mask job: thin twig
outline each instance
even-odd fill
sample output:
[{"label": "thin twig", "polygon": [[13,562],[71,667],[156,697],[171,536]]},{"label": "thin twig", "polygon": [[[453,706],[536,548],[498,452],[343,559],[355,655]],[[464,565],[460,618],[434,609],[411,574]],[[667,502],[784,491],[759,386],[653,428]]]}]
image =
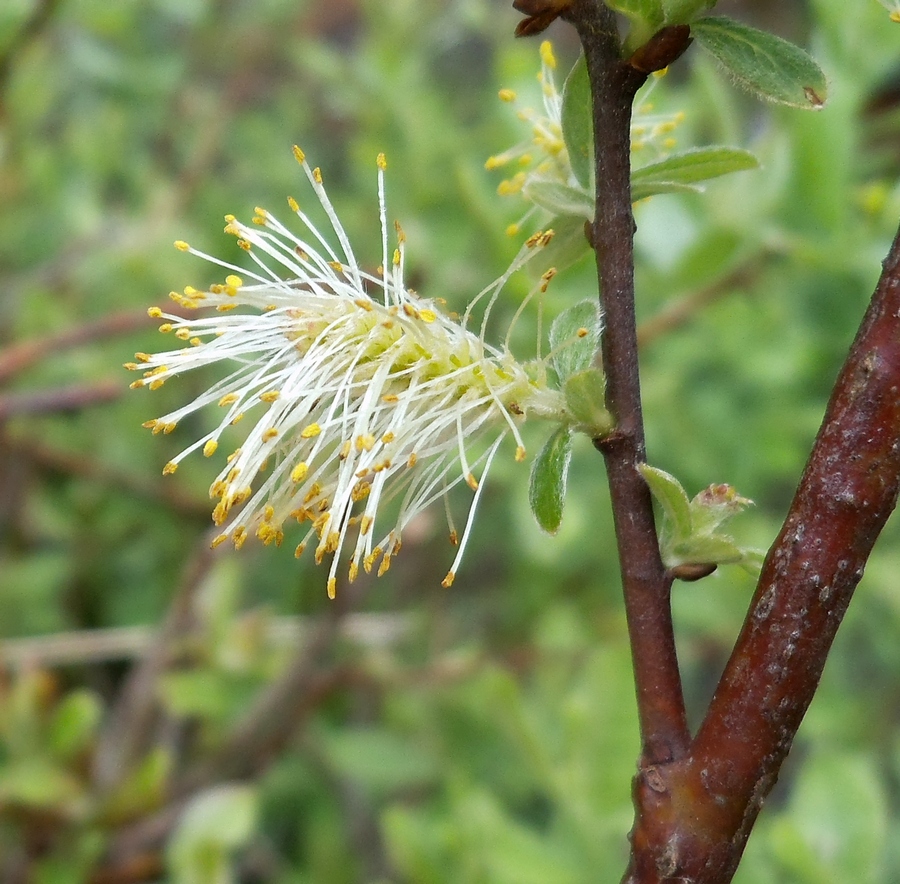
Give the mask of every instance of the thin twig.
[{"label": "thin twig", "polygon": [[686,752],[689,735],[675,647],[669,597],[672,580],[661,561],[650,493],[636,466],[646,460],[641,402],[634,299],[633,220],[630,186],[630,124],[633,98],[647,76],[622,60],[615,13],[600,0],[576,0],[565,15],[577,30],[584,49],[593,98],[593,121],[596,167],[596,214],[593,235],[605,322],[602,346],[603,366],[607,381],[607,404],[617,423],[611,436],[594,442],[604,455],[611,496],[634,667],[642,741],[642,764],[648,765],[670,760]]}]

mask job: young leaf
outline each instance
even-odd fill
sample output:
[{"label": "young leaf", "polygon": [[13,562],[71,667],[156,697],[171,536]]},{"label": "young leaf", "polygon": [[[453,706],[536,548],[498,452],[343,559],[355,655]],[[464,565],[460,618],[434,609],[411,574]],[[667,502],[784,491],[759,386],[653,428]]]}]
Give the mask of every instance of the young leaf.
[{"label": "young leaf", "polygon": [[672,534],[676,540],[689,538],[692,531],[692,524],[690,506],[690,502],[684,489],[678,480],[670,474],[664,471],[646,464],[640,464],[639,468],[653,495],[661,505],[671,524]]},{"label": "young leaf", "polygon": [[530,479],[529,502],[533,513],[540,527],[549,534],[555,534],[560,527],[565,496],[568,470],[570,461],[573,435],[570,427],[559,427],[547,441],[533,462]]},{"label": "young leaf", "polygon": [[567,410],[578,422],[581,428],[594,438],[608,434],[613,425],[613,419],[605,405],[605,391],[606,383],[604,373],[598,368],[592,367],[572,374],[564,383],[564,392]]},{"label": "young leaf", "polygon": [[690,23],[691,19],[700,11],[711,8],[716,4],[717,0],[662,0],[665,26],[686,23]]},{"label": "young leaf", "polygon": [[632,26],[632,32],[628,38],[628,44],[631,52],[642,44],[657,30],[662,26],[664,18],[662,0],[605,0],[606,5],[628,18]]},{"label": "young leaf", "polygon": [[740,86],[766,100],[802,109],[817,110],[823,106],[827,97],[827,83],[824,74],[815,61],[801,48],[776,36],[723,17],[706,17],[691,23],[691,33],[696,39],[734,79]]},{"label": "young leaf", "polygon": [[585,234],[585,220],[578,216],[569,215],[555,217],[545,225],[546,229],[551,229],[555,232],[553,238],[529,264],[529,268],[537,271],[537,276],[551,266],[560,271],[566,269],[591,250]]},{"label": "young leaf", "polygon": [[689,150],[672,155],[663,160],[638,168],[632,172],[632,186],[656,183],[693,184],[734,172],[758,168],[759,162],[751,152],[739,148],[723,147],[703,147]]},{"label": "young leaf", "polygon": [[594,212],[594,199],[587,191],[567,185],[548,179],[536,178],[527,182],[523,188],[522,193],[525,198],[555,215],[570,216],[576,216],[582,221],[593,218]]},{"label": "young leaf", "polygon": [[680,564],[699,564],[704,563],[727,564],[738,564],[744,557],[744,551],[732,538],[722,534],[695,535],[680,543],[672,544],[670,554],[664,557],[665,564],[670,567]]},{"label": "young leaf", "polygon": [[591,300],[583,300],[562,312],[554,321],[551,327],[549,337],[552,365],[562,385],[573,374],[591,367],[599,342],[602,325],[598,302]]},{"label": "young leaf", "polygon": [[[591,168],[593,135],[592,128],[592,103],[585,59],[582,55],[572,69],[564,84],[561,113],[562,132],[572,170],[577,180],[585,189],[589,188]],[[593,211],[587,217],[592,217]]]},{"label": "young leaf", "polygon": [[643,182],[638,182],[632,186],[631,195],[632,202],[637,202],[655,195],[670,193],[698,193],[702,192],[702,188],[696,185],[665,181],[661,181],[657,182],[650,180]]}]

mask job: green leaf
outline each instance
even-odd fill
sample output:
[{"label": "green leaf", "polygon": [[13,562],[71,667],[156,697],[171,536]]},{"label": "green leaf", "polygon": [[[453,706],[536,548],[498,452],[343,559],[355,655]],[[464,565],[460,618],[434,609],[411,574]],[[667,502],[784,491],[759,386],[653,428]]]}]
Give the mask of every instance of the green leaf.
[{"label": "green leaf", "polygon": [[562,133],[567,150],[571,167],[577,181],[586,189],[590,187],[593,135],[592,124],[592,101],[585,59],[583,54],[573,67],[566,80],[563,91],[561,114]]},{"label": "green leaf", "polygon": [[57,758],[68,759],[85,749],[93,738],[102,715],[102,705],[95,695],[86,690],[79,690],[68,695],[55,709],[48,730],[48,741],[50,750]]},{"label": "green leaf", "polygon": [[817,110],[823,106],[827,98],[827,82],[824,74],[812,57],[799,47],[772,34],[758,30],[724,17],[707,17],[693,22],[691,32],[696,39],[732,77],[742,87],[761,98],[772,102],[809,110]]},{"label": "green leaf", "polygon": [[[223,871],[228,853],[244,845],[251,837],[256,827],[258,814],[258,798],[253,787],[225,783],[209,789],[193,798],[184,811],[168,847],[167,858],[172,865],[176,881],[192,882],[225,881]],[[214,870],[216,874],[207,876],[202,872]]]},{"label": "green leaf", "polygon": [[562,385],[573,373],[585,370],[593,365],[602,326],[600,308],[595,300],[586,299],[566,309],[553,322],[549,336],[551,351],[551,363]]},{"label": "green leaf", "polygon": [[744,550],[731,538],[726,535],[718,534],[711,535],[693,535],[688,539],[682,542],[672,544],[670,549],[663,556],[665,564],[669,567],[679,564],[704,564],[708,563],[723,564],[737,564],[744,558]]},{"label": "green leaf", "polygon": [[570,461],[573,435],[571,428],[566,426],[558,429],[547,441],[533,462],[530,479],[529,502],[533,513],[540,527],[549,534],[555,534],[560,527],[565,496],[568,471]]},{"label": "green leaf", "polygon": [[682,485],[671,474],[647,464],[640,464],[639,468],[653,495],[661,505],[672,526],[672,533],[676,539],[686,538],[690,536],[692,527],[690,502]]},{"label": "green leaf", "polygon": [[688,24],[698,12],[711,8],[716,5],[717,0],[662,0],[664,19],[664,25]]},{"label": "green leaf", "polygon": [[628,18],[632,26],[632,30],[628,37],[628,52],[632,51],[645,42],[663,25],[664,17],[662,0],[605,0],[607,6]]},{"label": "green leaf", "polygon": [[584,218],[568,215],[554,217],[545,227],[554,231],[554,236],[547,245],[542,248],[540,253],[531,260],[528,265],[529,270],[539,276],[549,267],[554,267],[558,270],[566,269],[580,259],[591,250],[584,229]]},{"label": "green leaf", "polygon": [[665,159],[634,170],[631,177],[633,187],[639,184],[656,183],[693,184],[734,172],[758,168],[760,161],[750,152],[739,148],[723,147],[704,147],[686,151],[669,156]]},{"label": "green leaf", "polygon": [[594,215],[594,201],[592,195],[585,190],[564,184],[554,180],[537,178],[528,181],[521,192],[525,198],[555,215],[570,216],[576,216],[579,220],[592,219]]},{"label": "green leaf", "polygon": [[632,186],[631,196],[632,202],[637,202],[655,195],[669,193],[698,193],[702,192],[702,188],[696,185],[685,184],[674,182],[658,182],[648,181]]},{"label": "green leaf", "polygon": [[605,406],[605,392],[606,382],[604,373],[595,366],[573,374],[565,381],[564,392],[567,409],[586,432],[593,437],[602,436],[608,433],[613,425],[613,418]]}]

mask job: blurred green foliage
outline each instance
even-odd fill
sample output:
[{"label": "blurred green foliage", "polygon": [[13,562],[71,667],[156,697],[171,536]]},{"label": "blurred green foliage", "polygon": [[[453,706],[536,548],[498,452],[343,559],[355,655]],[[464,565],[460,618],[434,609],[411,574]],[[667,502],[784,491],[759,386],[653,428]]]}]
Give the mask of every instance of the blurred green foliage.
[{"label": "blurred green foliage", "polygon": [[[388,211],[405,225],[413,286],[458,308],[505,268],[519,245],[503,233],[522,206],[499,196],[484,159],[526,136],[513,112],[495,98],[502,85],[539,101],[537,44],[510,39],[517,16],[496,0],[125,0],[8,0],[0,6],[0,380],[0,652],[9,662],[0,687],[0,880],[47,884],[131,880],[187,882],[481,882],[518,884],[617,880],[624,865],[638,732],[605,478],[597,455],[583,439],[576,443],[562,528],[552,539],[540,533],[527,508],[527,467],[499,457],[481,507],[470,551],[452,591],[438,586],[450,557],[438,514],[415,526],[389,576],[365,584],[352,600],[370,619],[334,633],[321,571],[284,550],[250,548],[204,559],[212,466],[200,458],[164,481],[159,470],[192,434],[152,437],[139,425],[209,384],[201,375],[155,393],[130,392],[119,364],[158,344],[143,309],[188,282],[206,286],[216,274],[170,247],[174,238],[240,262],[220,218],[278,205],[298,188],[294,141],[320,166],[358,254],[380,256],[374,159],[388,153]],[[637,208],[638,307],[645,334],[643,376],[650,457],[695,493],[712,482],[727,482],[757,503],[732,526],[740,543],[765,548],[775,535],[900,214],[896,65],[899,30],[875,1],[783,4],[773,27],[809,47],[829,76],[831,104],[817,115],[763,107],[737,92],[697,54],[688,52],[653,96],[661,111],[685,111],[678,144],[742,144],[760,156],[764,168],[711,182],[703,195],[659,196]],[[900,880],[900,535],[892,522],[876,549],[781,781],[767,804],[736,880],[743,884]],[[675,611],[690,712],[698,721],[742,619],[752,585],[739,568],[722,568],[713,578],[675,589]],[[153,700],[118,768],[110,747],[135,721],[123,662],[146,647],[136,640],[109,654],[83,652],[72,634],[178,621],[144,696]],[[593,268],[584,260],[554,281],[543,304],[549,318],[595,291]],[[524,277],[509,285],[494,327],[504,328],[530,284]],[[559,22],[549,32],[564,68],[578,55],[573,35]],[[168,820],[165,836],[130,852],[128,839],[151,820]],[[10,640],[64,632],[75,651],[62,653]],[[721,10],[767,25],[760,10],[724,2]],[[522,322],[515,350],[532,356],[535,329]],[[295,630],[296,614],[324,624]]]}]

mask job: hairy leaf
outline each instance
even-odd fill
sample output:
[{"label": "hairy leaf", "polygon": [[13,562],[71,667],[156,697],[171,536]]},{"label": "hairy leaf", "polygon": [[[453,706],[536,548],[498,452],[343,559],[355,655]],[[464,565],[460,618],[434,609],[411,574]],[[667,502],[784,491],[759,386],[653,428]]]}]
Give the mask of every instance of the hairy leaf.
[{"label": "hairy leaf", "polygon": [[529,181],[522,190],[525,198],[555,215],[574,216],[582,220],[593,218],[594,213],[594,200],[592,195],[585,190],[560,183],[552,180],[537,178]]},{"label": "hairy leaf", "polygon": [[692,34],[740,86],[768,101],[808,110],[817,110],[823,106],[827,98],[827,82],[824,74],[812,57],[801,48],[774,35],[722,17],[707,17],[692,23]]},{"label": "hairy leaf", "polygon": [[598,304],[595,300],[586,299],[563,311],[553,322],[549,336],[551,351],[551,363],[562,385],[575,372],[584,371],[592,366],[599,342],[602,325],[600,309]]},{"label": "hairy leaf", "polygon": [[646,464],[640,464],[639,469],[648,485],[652,494],[660,504],[669,520],[675,540],[689,537],[692,529],[692,524],[689,498],[680,482],[670,474],[662,470]]},{"label": "hairy leaf", "polygon": [[533,462],[530,479],[529,502],[533,513],[540,527],[548,533],[555,534],[560,527],[565,496],[568,471],[571,455],[573,433],[570,427],[559,427],[547,441]]},{"label": "hairy leaf", "polygon": [[[561,115],[562,132],[572,170],[578,182],[586,189],[590,187],[593,134],[591,94],[585,59],[582,54],[572,69],[566,80],[563,91]],[[593,211],[587,217],[592,217]]]}]

